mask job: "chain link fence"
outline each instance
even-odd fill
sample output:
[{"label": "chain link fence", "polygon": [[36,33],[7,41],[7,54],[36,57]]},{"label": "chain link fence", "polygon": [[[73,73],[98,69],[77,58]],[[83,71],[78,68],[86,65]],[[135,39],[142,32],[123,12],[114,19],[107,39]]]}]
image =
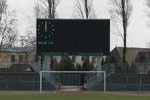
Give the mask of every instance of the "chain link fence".
[{"label": "chain link fence", "polygon": [[[127,64],[129,65],[125,65],[128,67],[128,71],[126,72],[130,73],[145,74],[150,74],[150,63],[132,63],[131,65]],[[114,64],[110,63],[111,64],[106,64],[102,66],[102,71],[106,71],[107,74],[116,73],[123,73],[123,69],[121,65],[122,64],[116,63],[118,64]]]},{"label": "chain link fence", "polygon": [[[150,91],[150,64],[148,63],[135,63],[137,64],[132,64],[132,66],[129,66],[131,70],[132,70],[132,67],[134,67],[134,73],[132,73],[132,71],[130,73],[126,73],[118,74],[121,68],[122,67],[118,64],[108,64],[104,66],[102,66],[102,70],[105,71],[106,71],[107,76],[106,85],[106,91]],[[40,90],[40,77],[38,73],[40,72],[42,66],[43,66],[43,70],[49,71],[50,69],[50,67],[45,67],[47,64],[41,66],[37,61],[37,63],[33,62],[35,63],[30,62],[30,63],[32,66],[31,70],[32,69],[35,71],[34,74],[29,74],[32,72],[25,72],[14,75],[15,74],[9,73],[6,71],[0,70],[0,72],[4,72],[2,73],[4,74],[0,73],[0,90]],[[43,90],[55,90],[54,84],[51,83],[52,75],[50,74],[47,74],[43,75]],[[104,89],[103,80],[92,80],[95,82],[91,84],[93,85],[92,89],[93,88],[92,90],[101,91]],[[12,70],[17,70],[17,74],[20,69],[21,68],[17,69],[19,67],[13,67],[16,68]],[[26,71],[27,71],[28,68],[26,68]],[[5,72],[7,72],[7,76],[6,74]],[[88,83],[87,86],[89,85]]]},{"label": "chain link fence", "polygon": [[107,78],[107,91],[150,91],[150,82],[149,78],[150,80],[150,76],[149,74],[145,75],[147,74],[114,74],[108,77]]}]

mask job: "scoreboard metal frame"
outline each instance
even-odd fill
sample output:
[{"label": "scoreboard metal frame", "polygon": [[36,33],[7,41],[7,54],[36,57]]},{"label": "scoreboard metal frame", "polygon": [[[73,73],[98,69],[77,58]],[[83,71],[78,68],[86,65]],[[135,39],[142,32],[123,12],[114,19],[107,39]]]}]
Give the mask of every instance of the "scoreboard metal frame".
[{"label": "scoreboard metal frame", "polygon": [[87,56],[101,56],[108,55],[110,51],[110,20],[108,19],[90,19],[86,20],[82,19],[37,19],[36,22],[36,38],[37,55],[51,55],[55,56],[59,55],[59,56],[64,55],[68,55]]}]

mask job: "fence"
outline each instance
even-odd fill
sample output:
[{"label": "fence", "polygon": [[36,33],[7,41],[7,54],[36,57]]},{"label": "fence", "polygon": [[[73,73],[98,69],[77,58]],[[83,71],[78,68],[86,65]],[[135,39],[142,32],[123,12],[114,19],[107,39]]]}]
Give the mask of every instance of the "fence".
[{"label": "fence", "polygon": [[[150,74],[112,74],[108,76],[107,75],[106,82],[106,91],[150,91]],[[0,90],[40,90],[40,76],[38,75],[29,74],[21,75],[23,74],[19,75],[18,74],[14,76],[14,75],[9,74],[7,75],[2,75],[1,73],[0,78]],[[90,82],[89,84],[88,82],[87,86],[88,88],[86,89],[97,91],[103,91],[104,89],[104,87],[103,80],[95,80],[97,79],[93,80],[92,87]],[[54,90],[57,88],[53,86],[55,85],[53,84],[43,77],[43,82],[42,80],[43,87],[42,85],[43,90]],[[90,88],[88,87],[90,84]]]},{"label": "fence", "polygon": [[150,91],[150,82],[149,78],[150,80],[150,75],[148,74],[112,74],[111,76],[107,77],[107,91]]},{"label": "fence", "polygon": [[0,76],[0,90],[38,90],[39,88],[39,77],[37,76],[9,76],[3,75],[5,76]]},{"label": "fence", "polygon": [[[135,74],[116,74],[114,73],[119,73],[121,66],[118,64],[109,64],[102,66],[102,69],[104,72],[105,70],[107,75],[106,88],[107,86],[106,91],[150,91],[150,73],[149,75],[150,69],[150,64],[148,63],[136,63],[129,66],[131,70],[134,66],[134,73],[137,73]],[[0,74],[0,90],[39,90],[40,88],[40,77],[37,73],[37,75],[31,75],[33,74],[28,75],[26,74],[22,76],[22,74],[14,75],[12,76],[11,74],[5,75]],[[44,75],[43,76],[43,90],[54,90],[55,88],[53,83],[52,85],[51,79],[52,79],[50,75],[52,74],[46,74]],[[92,90],[101,91],[103,91],[104,87],[103,83],[101,82],[104,80],[92,80],[94,81],[94,85],[92,84],[93,85]],[[33,65],[32,67],[36,73],[40,72],[41,68],[40,64],[36,63],[31,64]],[[50,70],[49,67],[47,67],[43,66],[43,70],[47,70],[46,71]],[[0,72],[6,72],[8,71],[4,71],[0,69]],[[15,67],[13,68],[17,68],[19,67]],[[19,70],[18,68],[17,70]]]},{"label": "fence", "polygon": [[[128,65],[128,73],[132,73],[143,74],[149,74],[150,72],[150,63],[132,63],[130,66],[128,63],[127,67]],[[110,63],[112,64],[106,64],[102,66],[102,71],[106,71],[106,73],[107,75],[113,73],[122,73],[123,71],[122,72],[123,69],[121,65],[119,64],[114,64]]]},{"label": "fence", "polygon": [[[24,76],[8,76],[4,75],[6,76],[0,76],[0,90],[40,90],[40,78],[37,74],[37,76],[26,76],[28,75]],[[43,80],[43,89],[46,90],[52,90],[55,88],[50,84],[52,83],[48,82],[44,77]]]}]

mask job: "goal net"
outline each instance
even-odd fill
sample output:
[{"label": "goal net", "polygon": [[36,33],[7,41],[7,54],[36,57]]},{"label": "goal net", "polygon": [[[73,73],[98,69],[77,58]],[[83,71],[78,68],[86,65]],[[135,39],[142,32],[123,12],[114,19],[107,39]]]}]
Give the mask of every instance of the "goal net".
[{"label": "goal net", "polygon": [[106,78],[105,71],[40,71],[40,92],[47,91],[102,91],[106,92]]}]

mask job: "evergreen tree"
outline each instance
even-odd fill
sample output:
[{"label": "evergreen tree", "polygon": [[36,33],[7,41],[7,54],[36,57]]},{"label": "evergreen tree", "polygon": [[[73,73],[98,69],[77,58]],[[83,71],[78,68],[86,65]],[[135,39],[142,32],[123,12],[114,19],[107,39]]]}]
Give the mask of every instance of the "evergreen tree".
[{"label": "evergreen tree", "polygon": [[55,71],[60,71],[60,66],[57,60],[55,58],[54,61],[55,63],[54,68]]},{"label": "evergreen tree", "polygon": [[104,59],[102,59],[102,65],[106,64],[110,64],[111,63],[116,64],[117,62],[116,58],[113,56],[107,56],[104,62]]},{"label": "evergreen tree", "polygon": [[60,63],[60,70],[63,71],[75,71],[75,67],[70,57],[68,56],[62,56]]},{"label": "evergreen tree", "polygon": [[90,71],[92,69],[91,66],[89,59],[85,59],[83,64],[82,67],[82,71]]},{"label": "evergreen tree", "polygon": [[82,66],[80,64],[76,64],[76,71],[82,71]]}]

